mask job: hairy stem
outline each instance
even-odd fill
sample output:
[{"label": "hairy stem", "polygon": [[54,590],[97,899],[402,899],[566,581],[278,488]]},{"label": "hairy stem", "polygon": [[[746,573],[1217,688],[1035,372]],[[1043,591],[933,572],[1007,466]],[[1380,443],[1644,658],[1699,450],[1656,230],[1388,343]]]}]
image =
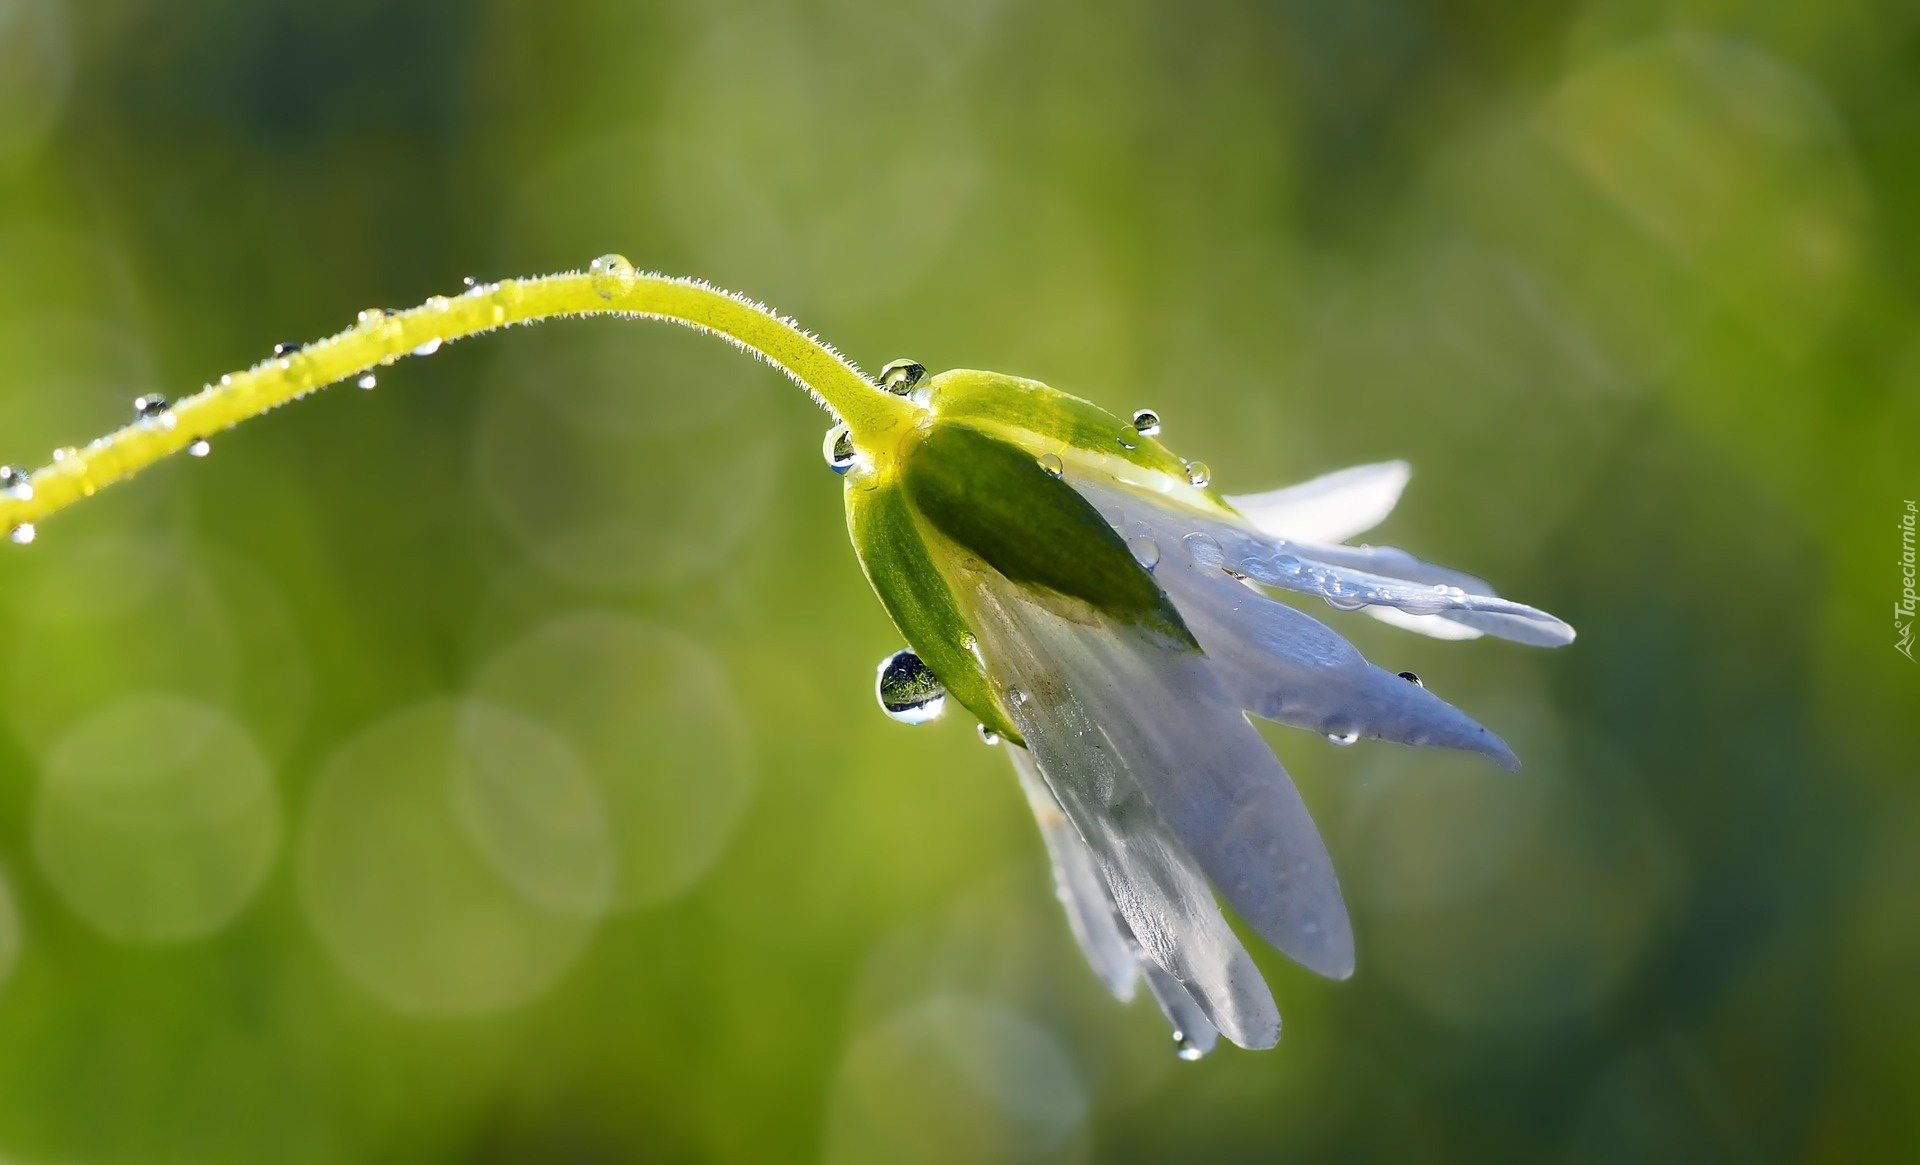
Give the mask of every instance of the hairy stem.
[{"label": "hairy stem", "polygon": [[508,325],[571,315],[613,314],[678,322],[725,338],[783,371],[845,422],[859,444],[875,441],[911,419],[912,405],[875,385],[832,348],[761,305],[697,281],[638,273],[620,256],[607,256],[583,271],[476,286],[456,298],[436,297],[416,309],[395,313],[363,312],[357,326],[238,372],[81,448],[58,450],[52,463],[23,478],[0,483],[0,532],[31,529],[33,523],[192,444],[303,395],[413,354],[427,355],[443,343]]}]

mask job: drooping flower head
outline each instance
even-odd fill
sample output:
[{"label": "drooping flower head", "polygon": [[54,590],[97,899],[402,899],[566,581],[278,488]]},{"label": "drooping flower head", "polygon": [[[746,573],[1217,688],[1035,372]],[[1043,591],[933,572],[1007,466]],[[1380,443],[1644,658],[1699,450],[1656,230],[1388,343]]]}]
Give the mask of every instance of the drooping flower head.
[{"label": "drooping flower head", "polygon": [[1362,737],[1478,751],[1511,768],[1517,762],[1498,739],[1405,674],[1375,668],[1333,630],[1265,592],[1290,590],[1446,639],[1490,634],[1546,647],[1571,642],[1572,629],[1543,612],[1496,597],[1484,582],[1389,549],[1341,544],[1385,517],[1407,479],[1403,463],[1362,467],[1268,494],[1228,498],[1211,489],[1205,466],[1178,458],[1158,441],[1159,419],[1144,410],[1128,420],[1034,381],[970,370],[928,377],[920,364],[899,360],[875,384],[830,348],[764,307],[698,282],[644,274],[613,254],[582,272],[480,285],[404,313],[363,312],[358,326],[304,347],[277,347],[271,358],[177,402],[142,396],[130,424],[31,473],[0,466],[0,527],[18,544],[34,542],[37,521],[177,450],[204,455],[209,435],[335,381],[372,381],[371,369],[495,327],[568,314],[612,314],[676,321],[728,339],[784,371],[838,416],[824,443],[827,462],[844,476],[848,523],[861,566],[910,648],[883,662],[877,682],[883,707],[905,721],[930,719],[950,698],[978,718],[984,736],[1004,742],[1040,826],[1071,928],[1097,974],[1124,999],[1142,977],[1173,1025],[1183,1056],[1203,1055],[1221,1035],[1245,1047],[1271,1046],[1280,1017],[1260,973],[1214,902],[1216,890],[1264,940],[1311,970],[1339,979],[1354,969],[1353,935],[1328,855],[1290,778],[1246,717],[1250,713],[1350,743]]}]

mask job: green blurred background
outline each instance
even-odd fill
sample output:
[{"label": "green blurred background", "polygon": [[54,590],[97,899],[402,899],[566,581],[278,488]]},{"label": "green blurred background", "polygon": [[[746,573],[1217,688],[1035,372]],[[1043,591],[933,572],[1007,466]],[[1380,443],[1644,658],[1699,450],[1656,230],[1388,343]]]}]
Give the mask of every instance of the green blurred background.
[{"label": "green blurred background", "polygon": [[289,342],[483,278],[578,267],[607,250],[767,299],[873,368],[895,356],[1032,375],[1111,407],[1160,409],[1169,443],[1241,492],[1389,456],[1417,466],[1403,507],[1374,537],[1479,573],[1580,628],[1568,651],[1427,641],[1321,609],[1385,667],[1411,669],[1511,741],[1526,768],[1271,731],[1327,834],[1356,919],[1359,974],[1329,985],[1261,950],[1288,1026],[1278,1049],[1179,1063],[1150,1004],[1109,1001],[1073,950],[1013,776],[962,716],[908,730],[873,707],[872,665],[899,644],[849,552],[818,413],[772,372],[707,339],[659,326],[581,320],[470,341],[273,414],[42,526],[39,543],[0,556],[0,1159],[20,1165],[174,1162],[1913,1160],[1920,1156],[1920,669],[1893,650],[1900,510],[1919,493],[1920,12],[1907,0],[1494,3],[1490,0],[621,2],[0,0],[0,461],[30,463],[124,422],[138,392],[182,393]]}]

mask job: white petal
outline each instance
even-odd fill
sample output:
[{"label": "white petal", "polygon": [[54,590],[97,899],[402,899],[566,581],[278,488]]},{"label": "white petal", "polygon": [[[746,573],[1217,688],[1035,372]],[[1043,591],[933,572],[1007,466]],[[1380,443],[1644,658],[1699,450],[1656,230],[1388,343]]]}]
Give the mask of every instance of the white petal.
[{"label": "white petal", "polygon": [[1573,628],[1543,611],[1482,592],[1486,585],[1472,576],[1430,565],[1392,548],[1358,548],[1294,542],[1260,533],[1250,526],[1190,508],[1173,506],[1109,481],[1077,476],[1071,483],[1126,537],[1151,536],[1164,554],[1177,552],[1184,541],[1188,553],[1266,585],[1320,596],[1338,608],[1351,610],[1373,605],[1393,607],[1417,615],[1439,615],[1493,635],[1534,646],[1560,646],[1573,641]]},{"label": "white petal", "polygon": [[1396,505],[1412,471],[1407,462],[1398,460],[1357,466],[1327,474],[1296,485],[1257,494],[1230,496],[1225,500],[1262,532],[1283,538],[1321,542],[1342,542],[1370,529],[1384,520]]},{"label": "white petal", "polygon": [[1143,961],[1141,966],[1150,990],[1172,1029],[1174,1038],[1184,1058],[1198,1058],[1207,1054],[1215,1047],[1219,1033],[1190,993],[1177,979],[1150,961]]},{"label": "white petal", "polygon": [[1279,1016],[1256,965],[1220,913],[1201,870],[1176,839],[1088,707],[1084,707],[1028,632],[1030,609],[1013,597],[1003,603],[983,589],[976,592],[976,631],[1002,686],[1024,693],[1023,701],[1008,695],[1012,715],[1056,800],[1093,854],[1120,913],[1146,956],[1184,985],[1216,1028],[1243,1047],[1267,1047],[1278,1041]]},{"label": "white petal", "polygon": [[1091,968],[1121,1002],[1132,1000],[1138,979],[1137,946],[1120,916],[1090,849],[1066,818],[1027,750],[1009,742],[1004,745],[1038,822],[1051,863],[1057,894],[1065,910],[1071,930]]},{"label": "white petal", "polygon": [[1385,624],[1436,639],[1459,641],[1481,638],[1484,633],[1477,629],[1465,626],[1439,615],[1414,615],[1393,607],[1370,606],[1363,608],[1363,613]]},{"label": "white petal", "polygon": [[[1008,683],[1027,694],[1010,709],[1061,804],[1088,840],[1129,811],[1136,791],[1252,928],[1283,953],[1321,974],[1342,979],[1353,970],[1353,936],[1331,863],[1300,795],[1277,760],[1217,678],[1207,657],[1189,645],[1165,643],[1142,631],[1114,626],[1083,608],[1064,616],[1022,593],[1009,591],[1003,602],[988,594],[982,634],[991,626],[990,666],[1006,670]],[[1110,875],[1109,882],[1130,925],[1156,961],[1166,964]],[[1240,1043],[1233,1025],[1208,1012],[1225,1035]],[[1056,772],[1059,763],[1075,764],[1079,772]]]},{"label": "white petal", "polygon": [[1501,739],[1423,687],[1368,663],[1349,642],[1311,616],[1257,593],[1217,568],[1202,567],[1184,553],[1162,556],[1155,575],[1241,707],[1263,717],[1331,736],[1361,735],[1408,744],[1446,747],[1481,752],[1511,770],[1519,764]]}]

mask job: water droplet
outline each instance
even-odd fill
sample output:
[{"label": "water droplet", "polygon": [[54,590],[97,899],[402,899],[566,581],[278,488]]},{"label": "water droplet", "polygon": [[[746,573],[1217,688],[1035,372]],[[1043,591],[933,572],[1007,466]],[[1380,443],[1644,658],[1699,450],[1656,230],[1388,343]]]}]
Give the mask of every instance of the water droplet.
[{"label": "water droplet", "polygon": [[1055,454],[1049,453],[1039,456],[1038,461],[1039,467],[1051,477],[1060,478],[1064,471],[1064,465],[1061,458]]},{"label": "water droplet", "polygon": [[1398,677],[1413,684],[1418,687],[1424,688],[1424,685],[1419,676],[1415,673],[1411,671],[1403,671],[1398,673]]},{"label": "water droplet", "polygon": [[28,472],[9,465],[0,467],[0,492],[17,500],[32,500],[33,490]]},{"label": "water droplet", "polygon": [[204,458],[210,454],[210,444],[206,438],[199,438],[188,444],[187,451],[191,457]]},{"label": "water droplet", "polygon": [[1002,739],[998,733],[982,724],[976,726],[979,739],[988,746],[997,746]]},{"label": "water droplet", "polygon": [[1188,479],[1191,485],[1200,488],[1206,488],[1210,481],[1210,468],[1202,461],[1191,461],[1186,464]]},{"label": "water droplet", "polygon": [[383,322],[386,318],[387,313],[383,310],[378,308],[373,308],[360,311],[357,315],[357,323],[361,325],[373,325]]},{"label": "water droplet", "polygon": [[930,668],[911,650],[901,650],[883,660],[876,672],[876,695],[884,712],[895,720],[909,724],[925,723],[942,715],[946,700],[946,689]]},{"label": "water droplet", "polygon": [[281,342],[274,345],[272,351],[273,357],[283,357],[300,349],[301,345],[295,342]]},{"label": "water droplet", "polygon": [[57,463],[64,462],[77,456],[78,451],[73,447],[61,447],[55,449],[52,453],[52,460]]},{"label": "water droplet", "polygon": [[361,376],[356,382],[357,386],[363,390],[371,390],[377,387],[377,378],[373,373],[369,372]]},{"label": "water droplet", "polygon": [[1135,428],[1129,426],[1120,430],[1116,437],[1117,443],[1125,450],[1135,450],[1138,446],[1140,434]]},{"label": "water droplet", "polygon": [[30,544],[35,540],[37,532],[35,526],[31,523],[24,523],[14,526],[9,533],[9,539],[12,543],[22,545]]},{"label": "water droplet", "polygon": [[468,289],[470,293],[474,291],[480,290],[480,285],[478,280],[472,276],[463,276],[461,281],[463,286]]},{"label": "water droplet", "polygon": [[1343,731],[1332,732],[1326,733],[1326,739],[1336,745],[1345,746],[1354,744],[1359,738],[1359,732],[1355,729],[1347,729]]},{"label": "water droplet", "polygon": [[443,312],[451,306],[447,297],[436,295],[428,298],[423,306],[437,312]]},{"label": "water droplet", "polygon": [[1132,416],[1132,428],[1142,436],[1151,437],[1157,436],[1161,430],[1161,420],[1158,414],[1150,409],[1142,409],[1136,411]]},{"label": "water droplet", "polygon": [[1358,610],[1368,605],[1367,601],[1363,598],[1337,593],[1323,595],[1325,602],[1330,606],[1337,610],[1349,611]]},{"label": "water droplet", "polygon": [[136,415],[141,418],[151,418],[156,417],[165,412],[168,407],[167,397],[157,394],[146,394],[135,398],[133,405]]},{"label": "water droplet", "polygon": [[1192,1062],[1200,1060],[1205,1054],[1204,1050],[1186,1036],[1184,1032],[1176,1030],[1173,1034],[1177,1057],[1183,1061]]},{"label": "water droplet", "polygon": [[1145,569],[1152,571],[1161,559],[1161,551],[1158,543],[1152,538],[1144,535],[1134,537],[1128,540],[1127,547],[1137,562]]},{"label": "water droplet", "polygon": [[439,350],[443,342],[442,338],[436,337],[428,340],[417,346],[411,351],[414,356],[430,356]]},{"label": "water droplet", "polygon": [[843,424],[836,424],[827,431],[823,444],[823,455],[829,467],[837,474],[845,474],[856,464],[858,455],[848,428]]},{"label": "water droplet", "polygon": [[635,276],[635,270],[631,262],[622,255],[609,253],[593,260],[588,269],[592,285],[601,298],[610,300],[616,292],[622,289]]},{"label": "water droplet", "polygon": [[1019,688],[1009,688],[1006,693],[1006,699],[1009,704],[1015,707],[1023,706],[1028,700],[1028,694]]},{"label": "water droplet", "polygon": [[1184,536],[1183,541],[1194,565],[1204,568],[1222,568],[1225,564],[1225,553],[1218,540],[1208,533],[1196,532]]},{"label": "water droplet", "polygon": [[925,366],[911,359],[898,359],[885,364],[880,373],[880,382],[883,388],[890,393],[903,396],[909,394],[920,382],[926,374]]}]

